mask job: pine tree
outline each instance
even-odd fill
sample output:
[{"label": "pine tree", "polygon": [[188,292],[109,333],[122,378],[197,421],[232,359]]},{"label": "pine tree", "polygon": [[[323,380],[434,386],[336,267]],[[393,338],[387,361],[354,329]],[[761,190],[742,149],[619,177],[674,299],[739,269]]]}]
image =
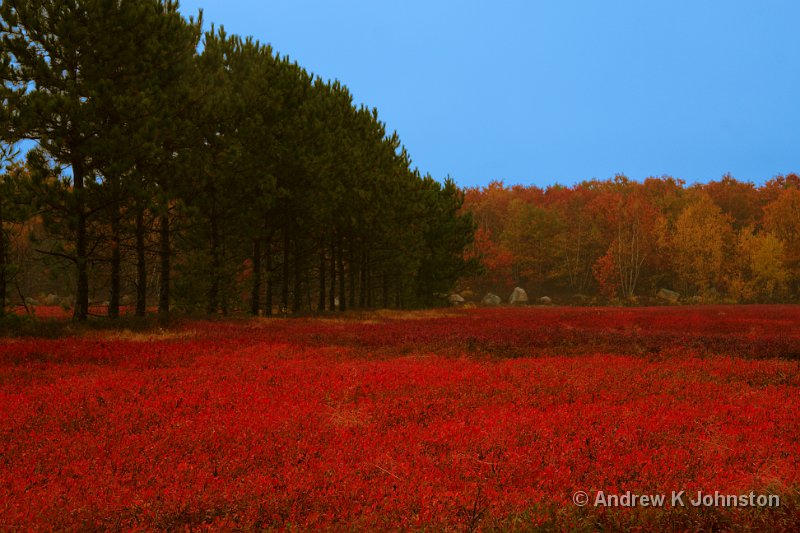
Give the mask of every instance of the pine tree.
[{"label": "pine tree", "polygon": [[470,265],[460,254],[473,233],[470,219],[459,212],[462,199],[453,182],[442,185],[410,168],[411,162],[396,134],[388,135],[375,109],[355,106],[349,90],[338,81],[324,82],[256,41],[228,35],[221,29],[205,33],[202,53],[195,52],[201,23],[182,19],[171,1],[111,2],[104,0],[30,1],[10,0],[2,4],[4,116],[13,117],[9,130],[38,141],[39,147],[28,155],[32,189],[52,246],[40,251],[75,264],[77,277],[76,319],[87,318],[91,275],[110,281],[109,316],[118,317],[126,265],[134,264],[138,315],[145,315],[149,280],[147,265],[150,244],[159,243],[159,316],[167,318],[172,301],[212,313],[234,311],[249,303],[250,313],[271,312],[274,295],[279,293],[281,308],[294,311],[356,308],[429,304],[433,291],[447,290]]},{"label": "pine tree", "polygon": [[15,154],[12,146],[4,142],[0,142],[0,319],[5,315],[7,290],[10,276],[10,268],[8,258],[9,253],[8,249],[5,225],[10,207],[9,200],[15,197],[13,191],[11,181],[5,173],[6,164],[10,162]]},{"label": "pine tree", "polygon": [[191,25],[187,27],[177,11],[177,3],[172,1],[112,2],[101,0],[44,0],[40,1],[10,0],[0,5],[0,19],[4,45],[13,59],[10,81],[22,94],[15,100],[21,135],[35,140],[56,164],[68,166],[71,177],[70,214],[75,226],[73,258],[77,272],[75,319],[84,320],[88,317],[89,294],[89,248],[87,226],[98,210],[91,205],[101,191],[95,186],[98,175],[104,177],[110,187],[112,238],[112,315],[118,312],[119,280],[119,208],[122,192],[121,180],[131,174],[136,160],[153,148],[152,114],[163,102],[153,87],[172,72],[170,66],[175,53],[192,53]]},{"label": "pine tree", "polygon": [[170,161],[174,147],[176,115],[180,114],[180,106],[174,107],[176,95],[185,94],[183,90],[199,37],[200,21],[187,23],[178,12],[176,2],[122,2],[118,7],[93,15],[104,19],[115,33],[126,35],[126,39],[115,39],[113,47],[104,49],[98,63],[103,73],[115,73],[107,82],[99,82],[93,98],[99,113],[104,119],[103,142],[95,148],[95,166],[106,184],[111,235],[111,292],[108,312],[111,317],[119,316],[120,292],[122,202],[131,198],[134,207],[137,275],[137,315],[143,315],[146,308],[146,276],[144,252],[144,217],[155,196],[154,171]]}]

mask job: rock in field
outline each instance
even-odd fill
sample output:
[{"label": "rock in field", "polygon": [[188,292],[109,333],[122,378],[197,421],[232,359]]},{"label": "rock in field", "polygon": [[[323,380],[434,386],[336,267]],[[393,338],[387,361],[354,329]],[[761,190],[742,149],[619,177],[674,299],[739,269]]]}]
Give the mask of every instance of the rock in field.
[{"label": "rock in field", "polygon": [[509,298],[509,304],[524,304],[528,303],[529,299],[527,294],[525,290],[520,287],[516,287],[513,291]]},{"label": "rock in field", "polygon": [[678,302],[679,298],[680,298],[680,294],[674,291],[667,289],[663,288],[658,291],[657,295],[660,299],[674,303]]},{"label": "rock in field", "polygon": [[496,306],[502,304],[502,299],[497,295],[490,292],[485,295],[481,301],[482,304],[487,305]]},{"label": "rock in field", "polygon": [[452,305],[458,305],[464,303],[464,299],[461,295],[457,294],[451,294],[448,298],[449,303]]}]

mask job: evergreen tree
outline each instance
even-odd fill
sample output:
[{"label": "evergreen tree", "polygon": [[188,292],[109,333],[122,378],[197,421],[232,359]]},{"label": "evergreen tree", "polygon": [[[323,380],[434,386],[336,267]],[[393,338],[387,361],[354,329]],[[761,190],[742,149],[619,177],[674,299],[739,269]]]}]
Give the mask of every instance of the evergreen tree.
[{"label": "evergreen tree", "polygon": [[98,68],[115,74],[108,82],[99,81],[93,98],[98,112],[104,119],[103,142],[96,145],[95,166],[105,185],[111,234],[109,317],[119,316],[120,290],[122,205],[124,200],[131,199],[135,230],[135,247],[137,278],[137,315],[143,315],[146,309],[147,283],[144,252],[145,212],[153,203],[156,183],[152,175],[157,168],[168,163],[174,150],[176,116],[182,111],[174,96],[185,93],[182,88],[191,65],[199,37],[200,22],[187,23],[177,11],[177,2],[123,2],[119,8],[94,15],[104,17],[112,32],[127,35],[127,39],[116,39],[113,47],[102,50]]},{"label": "evergreen tree", "polygon": [[38,148],[29,153],[30,187],[47,236],[39,251],[76,265],[76,319],[87,318],[90,289],[108,279],[110,317],[119,314],[126,265],[134,264],[138,315],[144,315],[151,281],[147,261],[157,242],[159,315],[167,318],[172,300],[214,314],[248,307],[252,314],[271,313],[277,286],[282,309],[295,311],[431,304],[434,292],[448,290],[472,265],[461,254],[473,231],[471,219],[459,212],[463,198],[451,180],[442,185],[416,172],[396,133],[389,136],[375,109],[355,105],[347,88],[338,81],[324,82],[256,41],[228,35],[221,29],[205,33],[202,53],[196,51],[201,23],[180,18],[172,1],[112,2],[105,0],[11,0],[2,4],[4,119],[10,132],[38,141]]},{"label": "evergreen tree", "polygon": [[164,104],[155,87],[172,73],[174,54],[185,54],[193,49],[191,34],[177,10],[177,3],[172,1],[110,2],[102,0],[10,0],[0,5],[0,16],[4,47],[13,58],[10,82],[21,93],[16,102],[21,134],[36,141],[56,164],[68,166],[71,179],[69,210],[75,226],[73,258],[77,273],[75,319],[85,320],[88,314],[89,296],[89,258],[88,225],[99,210],[92,207],[92,194],[101,194],[96,185],[98,176],[105,176],[110,188],[112,239],[112,315],[118,312],[119,278],[119,209],[122,192],[121,179],[132,172],[134,161],[155,147],[153,112]]},{"label": "evergreen tree", "polygon": [[473,239],[474,225],[470,213],[459,213],[463,202],[463,194],[457,187],[452,179],[446,179],[444,186],[427,175],[422,181],[418,202],[421,210],[420,217],[424,225],[423,237],[424,247],[419,270],[417,276],[417,299],[423,305],[433,304],[434,293],[446,293],[459,278],[475,271],[478,267],[476,259],[465,259],[464,250]]},{"label": "evergreen tree", "polygon": [[15,193],[13,183],[10,176],[5,173],[6,165],[12,161],[15,154],[12,146],[4,142],[0,142],[0,319],[5,315],[7,290],[11,275],[11,266],[9,260],[8,242],[9,240],[6,233],[6,223],[10,216],[10,212],[13,207],[12,200],[17,196]]}]

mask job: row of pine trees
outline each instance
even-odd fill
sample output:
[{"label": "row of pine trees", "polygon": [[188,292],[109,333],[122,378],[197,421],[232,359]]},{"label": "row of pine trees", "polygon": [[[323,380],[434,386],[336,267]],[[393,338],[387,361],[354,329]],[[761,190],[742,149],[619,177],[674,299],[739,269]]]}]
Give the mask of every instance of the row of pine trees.
[{"label": "row of pine trees", "polygon": [[[0,203],[0,309],[5,309],[8,295],[20,293],[20,282],[45,276],[68,283],[76,320],[86,320],[93,302],[106,301],[108,316],[117,318],[130,297],[139,316],[155,305],[165,318],[174,308],[211,313],[245,311],[261,314],[375,307],[429,305],[475,265],[463,256],[474,229],[471,217],[460,210],[464,196],[449,178],[443,184],[417,172],[396,134],[389,134],[375,110],[355,105],[347,88],[338,82],[323,81],[264,44],[215,29],[203,33],[202,14],[186,19],[172,0],[4,0],[0,6],[3,160]],[[27,153],[23,163],[13,149],[21,142]]]}]

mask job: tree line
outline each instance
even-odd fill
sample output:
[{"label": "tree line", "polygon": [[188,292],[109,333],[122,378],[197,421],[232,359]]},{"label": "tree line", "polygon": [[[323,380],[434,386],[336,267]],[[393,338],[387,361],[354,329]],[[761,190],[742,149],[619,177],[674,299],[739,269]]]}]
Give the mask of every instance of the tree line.
[{"label": "tree line", "polygon": [[[337,81],[324,81],[257,40],[227,34],[222,27],[203,32],[202,13],[185,19],[172,0],[4,0],[0,6],[0,75],[2,79],[2,174],[0,186],[0,314],[12,300],[24,304],[26,292],[68,294],[75,320],[86,320],[91,305],[102,301],[109,317],[116,318],[129,303],[141,317],[156,305],[159,316],[168,317],[172,308],[216,314],[245,310],[257,314],[429,305],[478,263],[463,253],[473,236],[474,224],[462,207],[463,194],[449,177],[443,184],[417,171],[396,133],[388,133],[376,110],[354,104],[349,89]],[[20,141],[32,147],[21,162],[13,152]]]},{"label": "tree line", "polygon": [[470,253],[486,267],[483,275],[466,277],[461,284],[477,290],[508,290],[517,284],[540,294],[559,295],[567,298],[627,301],[655,297],[661,288],[677,292],[687,301],[772,302],[796,301],[800,295],[800,176],[790,174],[773,177],[760,186],[725,175],[719,180],[688,186],[682,180],[667,176],[635,182],[622,175],[606,180],[589,180],[573,186],[530,187],[506,186],[501,182],[467,190],[464,209],[472,214],[478,226]]}]

